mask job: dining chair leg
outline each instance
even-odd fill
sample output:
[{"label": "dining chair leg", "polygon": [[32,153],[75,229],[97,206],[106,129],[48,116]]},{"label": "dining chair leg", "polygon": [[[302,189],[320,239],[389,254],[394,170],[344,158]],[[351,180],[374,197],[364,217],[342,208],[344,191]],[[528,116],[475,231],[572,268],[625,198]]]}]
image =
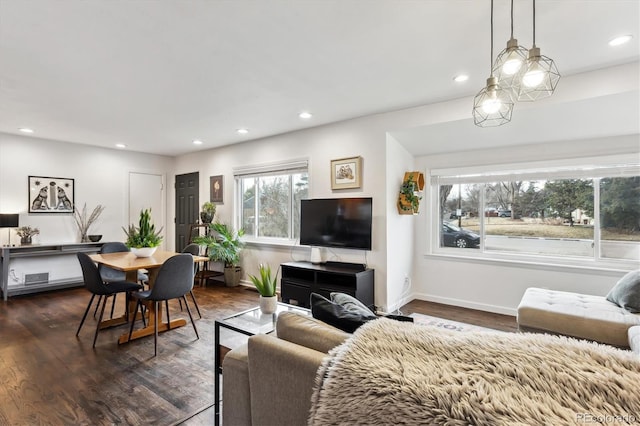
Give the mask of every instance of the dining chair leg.
[{"label": "dining chair leg", "polygon": [[[192,290],[191,289],[190,294],[195,306],[200,319],[202,318],[202,316],[194,294]],[[185,305],[186,303],[186,296],[185,298]]]},{"label": "dining chair leg", "polygon": [[198,339],[199,339],[199,335],[194,321],[192,316],[191,311],[188,305],[186,298],[186,296],[182,296],[184,299],[186,308],[189,316],[197,338]]},{"label": "dining chair leg", "polygon": [[94,313],[93,316],[95,320],[97,313],[97,312],[99,308],[100,304],[102,301],[102,295],[99,295],[99,297],[97,303],[95,307]]},{"label": "dining chair leg", "polygon": [[157,356],[157,350],[158,330],[158,313],[159,303],[158,301],[154,301],[155,305],[154,320],[155,318],[154,331],[154,357]]},{"label": "dining chair leg", "polygon": [[91,298],[88,304],[81,321],[76,333],[76,336],[78,336],[81,329],[89,311],[95,297],[95,294],[92,294]]},{"label": "dining chair leg", "polygon": [[113,294],[112,299],[112,304],[110,314],[110,318],[113,318],[114,311],[116,299],[116,294]]},{"label": "dining chair leg", "polygon": [[165,300],[165,307],[167,319],[168,330],[171,330],[171,325],[169,309],[168,300]]},{"label": "dining chair leg", "polygon": [[96,329],[94,336],[93,344],[93,348],[95,348],[96,343],[99,330],[100,330],[100,325],[103,318],[104,313],[108,297],[106,294],[103,298],[103,301],[101,310],[100,315],[97,322]]},{"label": "dining chair leg", "polygon": [[[134,315],[132,320],[131,322],[129,336],[127,341],[130,342],[132,335],[133,330],[135,322],[135,317],[137,316],[138,308],[139,306],[140,308],[141,313],[142,311],[141,305],[142,307],[141,301],[142,300],[138,299],[136,305],[136,307],[134,311]],[[144,314],[143,316],[143,322],[144,320]]]}]

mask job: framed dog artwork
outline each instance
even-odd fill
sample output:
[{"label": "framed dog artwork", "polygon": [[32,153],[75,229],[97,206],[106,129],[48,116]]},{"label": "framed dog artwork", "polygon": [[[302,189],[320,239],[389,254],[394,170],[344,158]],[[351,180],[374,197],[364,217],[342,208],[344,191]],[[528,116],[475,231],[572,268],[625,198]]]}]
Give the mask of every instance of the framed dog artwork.
[{"label": "framed dog artwork", "polygon": [[73,213],[74,209],[74,179],[38,176],[28,176],[29,203],[29,213]]}]

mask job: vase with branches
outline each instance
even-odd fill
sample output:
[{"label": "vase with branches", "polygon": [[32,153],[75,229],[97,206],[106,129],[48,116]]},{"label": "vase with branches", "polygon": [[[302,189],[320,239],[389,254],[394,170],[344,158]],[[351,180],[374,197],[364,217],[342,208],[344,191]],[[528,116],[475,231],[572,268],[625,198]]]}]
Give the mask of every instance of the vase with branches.
[{"label": "vase with branches", "polygon": [[87,215],[87,207],[85,203],[81,212],[74,206],[74,212],[73,216],[80,233],[81,238],[81,242],[89,242],[88,231],[91,226],[98,218],[104,209],[106,207],[99,204],[95,207],[90,215]]}]

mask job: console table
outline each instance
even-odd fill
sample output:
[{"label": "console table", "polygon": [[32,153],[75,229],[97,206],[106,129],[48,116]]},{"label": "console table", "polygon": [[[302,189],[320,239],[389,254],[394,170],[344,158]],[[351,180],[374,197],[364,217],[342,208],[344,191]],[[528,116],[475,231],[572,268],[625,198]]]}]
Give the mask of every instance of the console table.
[{"label": "console table", "polygon": [[281,264],[282,271],[281,276],[281,293],[282,301],[291,304],[291,300],[295,300],[299,306],[309,307],[310,294],[314,292],[329,298],[331,292],[340,292],[348,294],[356,298],[375,312],[374,297],[374,270],[367,268],[361,264],[338,262],[328,262],[321,264],[315,264],[308,262],[289,262]]},{"label": "console table", "polygon": [[18,246],[6,246],[0,247],[0,261],[2,273],[0,277],[1,288],[4,301],[10,296],[18,294],[25,294],[80,285],[83,281],[83,277],[76,277],[49,281],[41,283],[26,285],[13,288],[9,288],[9,264],[12,259],[34,257],[56,256],[60,255],[75,254],[79,252],[92,253],[98,252],[104,243],[93,243],[77,243],[45,244]]}]

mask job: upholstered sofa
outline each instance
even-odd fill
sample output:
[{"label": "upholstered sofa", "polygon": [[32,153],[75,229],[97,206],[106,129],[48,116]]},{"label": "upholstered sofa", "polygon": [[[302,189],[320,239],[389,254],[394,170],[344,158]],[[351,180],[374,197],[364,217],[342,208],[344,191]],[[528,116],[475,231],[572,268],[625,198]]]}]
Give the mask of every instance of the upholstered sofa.
[{"label": "upholstered sofa", "polygon": [[[585,392],[602,393],[614,385],[605,380],[589,379],[589,375],[629,381],[622,385],[616,382],[616,388],[629,386],[630,391],[611,396],[607,403],[626,404],[640,412],[640,398],[633,389],[633,384],[640,380],[640,362],[631,353],[603,345],[562,337],[525,333],[474,333],[456,332],[384,319],[368,322],[352,335],[344,332],[313,318],[294,313],[283,313],[278,316],[275,335],[257,335],[249,338],[248,344],[230,351],[223,361],[222,421],[225,426],[258,425],[393,424],[400,418],[408,424],[437,424],[457,419],[478,424],[530,424],[539,415],[562,415],[550,422],[569,423],[577,413],[588,412],[593,408],[580,405],[591,401],[578,396]],[[533,391],[541,386],[564,394],[542,396],[536,391],[529,395],[511,396],[510,392]],[[344,365],[345,359],[360,359],[359,348],[364,348],[367,361]],[[353,371],[360,374],[345,385],[341,381]],[[478,399],[474,383],[482,384],[484,398]],[[575,406],[554,407],[555,401],[573,402]],[[577,380],[548,382],[554,378],[576,377]],[[485,399],[491,400],[497,411],[488,410]],[[622,410],[619,405],[602,410],[615,412]],[[454,380],[440,384],[424,380]],[[490,387],[493,379],[507,381]],[[347,396],[330,394],[346,390]],[[476,374],[493,376],[469,379]],[[597,363],[582,368],[585,362]],[[528,421],[520,416],[533,415]],[[548,374],[554,368],[559,374]],[[526,406],[525,400],[535,405]],[[376,353],[386,346],[388,350]],[[548,366],[541,371],[540,364]],[[586,391],[591,386],[599,388]]]},{"label": "upholstered sofa", "polygon": [[223,424],[234,426],[257,424],[268,425],[302,425],[306,424],[311,404],[311,396],[317,371],[328,351],[344,342],[351,335],[314,318],[287,312],[279,314],[276,326],[277,337],[270,335],[257,335],[250,338],[247,344],[229,352],[223,360],[222,413]]}]

